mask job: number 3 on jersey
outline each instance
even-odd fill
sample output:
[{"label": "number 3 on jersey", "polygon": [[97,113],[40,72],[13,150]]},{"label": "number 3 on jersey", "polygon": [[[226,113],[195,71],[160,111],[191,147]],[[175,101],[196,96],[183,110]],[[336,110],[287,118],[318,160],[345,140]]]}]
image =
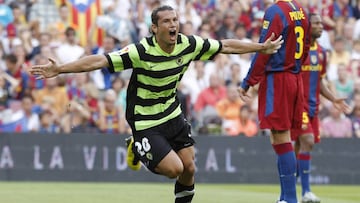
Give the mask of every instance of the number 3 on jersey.
[{"label": "number 3 on jersey", "polygon": [[295,59],[301,59],[302,55],[303,55],[304,43],[304,31],[303,27],[299,26],[296,26],[295,29],[295,33],[297,37],[296,39],[297,41],[297,46],[298,50],[295,53]]}]

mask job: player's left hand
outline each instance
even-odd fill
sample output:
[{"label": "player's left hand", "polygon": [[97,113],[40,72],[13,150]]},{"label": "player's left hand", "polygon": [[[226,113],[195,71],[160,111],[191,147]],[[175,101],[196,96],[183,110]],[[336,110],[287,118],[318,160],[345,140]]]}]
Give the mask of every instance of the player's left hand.
[{"label": "player's left hand", "polygon": [[284,41],[282,35],[280,35],[276,40],[272,40],[275,38],[275,34],[273,32],[270,37],[263,43],[265,47],[265,49],[260,53],[268,54],[272,54],[277,52],[281,47]]},{"label": "player's left hand", "polygon": [[238,89],[240,97],[243,101],[247,103],[250,102],[251,98],[251,97],[247,92],[247,90],[246,90],[241,87],[238,88]]},{"label": "player's left hand", "polygon": [[335,108],[345,113],[350,113],[351,109],[349,105],[345,102],[345,98],[337,98],[332,102]]}]

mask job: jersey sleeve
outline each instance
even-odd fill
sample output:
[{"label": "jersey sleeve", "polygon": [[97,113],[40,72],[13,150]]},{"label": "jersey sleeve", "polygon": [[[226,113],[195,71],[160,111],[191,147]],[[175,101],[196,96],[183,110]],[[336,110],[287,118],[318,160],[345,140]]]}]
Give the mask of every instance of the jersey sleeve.
[{"label": "jersey sleeve", "polygon": [[[273,33],[275,34],[275,38],[278,38],[281,34],[284,26],[282,20],[281,16],[279,15],[279,11],[275,10],[274,7],[270,7],[265,13],[259,41],[261,43],[265,42],[271,35]],[[264,54],[257,52],[255,55],[248,73],[244,80],[243,79],[242,88],[247,89],[252,86],[258,83],[264,75],[269,59],[272,56],[268,54]],[[282,36],[285,37],[287,36]]]},{"label": "jersey sleeve", "polygon": [[108,68],[110,73],[118,72],[127,69],[132,68],[133,66],[130,53],[133,49],[137,49],[132,45],[129,45],[118,51],[113,52],[106,54],[105,55],[109,63],[109,67]]},{"label": "jersey sleeve", "polygon": [[221,51],[222,47],[222,45],[220,41],[219,40],[211,39],[204,39],[198,36],[194,36],[195,40],[194,43],[196,43],[196,47],[195,52],[196,52],[196,56],[194,60],[203,60],[201,61],[211,60]]}]

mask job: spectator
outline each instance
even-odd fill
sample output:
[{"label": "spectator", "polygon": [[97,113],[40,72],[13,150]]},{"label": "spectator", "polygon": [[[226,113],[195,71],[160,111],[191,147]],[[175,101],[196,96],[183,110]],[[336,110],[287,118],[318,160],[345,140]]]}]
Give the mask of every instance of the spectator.
[{"label": "spectator", "polygon": [[10,35],[15,35],[16,37],[19,33],[18,32],[20,27],[25,25],[26,24],[24,16],[22,11],[18,4],[15,2],[14,2],[10,4],[10,7],[12,11],[13,17],[14,17],[12,22],[8,23],[6,27],[8,33],[8,37]]},{"label": "spectator", "polygon": [[346,102],[349,103],[351,98],[354,91],[354,83],[353,79],[349,77],[349,73],[346,66],[344,64],[340,64],[337,69],[338,79],[334,81],[335,91],[336,89],[336,95],[340,98],[346,98]]},{"label": "spectator", "polygon": [[[36,76],[30,75],[29,78],[29,87],[31,91],[34,90],[38,90],[44,88],[45,84],[45,80],[38,80],[37,81]],[[35,65],[36,64],[46,64],[48,60],[48,58],[44,56],[40,55],[36,55],[33,61]]]},{"label": "spectator", "polygon": [[23,131],[24,132],[35,132],[39,131],[40,126],[40,122],[38,114],[33,111],[34,107],[34,100],[31,96],[27,96],[27,95],[22,98],[22,107],[23,117],[21,118],[25,119],[26,127]]},{"label": "spectator", "polygon": [[222,25],[222,14],[214,11],[214,12],[209,13],[209,15],[205,18],[209,20],[208,21],[210,27],[209,32],[209,36],[212,38],[217,39],[217,33],[219,29]]},{"label": "spectator", "polygon": [[190,95],[190,101],[191,105],[194,105],[197,99],[200,92],[209,86],[209,81],[205,76],[205,63],[202,61],[195,61],[190,64],[189,69],[187,72],[186,71],[182,80],[183,86],[183,91],[188,94]]},{"label": "spectator", "polygon": [[9,90],[11,98],[14,99],[21,99],[24,95],[28,86],[29,78],[28,74],[24,71],[22,70],[20,66],[18,66],[18,59],[15,54],[10,54],[6,56],[5,57],[6,68],[7,67],[6,73],[17,80],[19,82],[17,86],[14,86],[15,83],[13,83],[9,80],[7,81],[7,85],[6,85]]},{"label": "spectator", "polygon": [[352,8],[353,9],[353,13],[354,17],[356,20],[360,19],[360,1],[358,0],[356,0],[355,2],[355,6],[354,4]]},{"label": "spectator", "polygon": [[227,10],[224,14],[223,18],[223,22],[221,27],[219,29],[216,34],[217,35],[217,39],[229,39],[236,38],[235,34],[235,30],[237,25],[237,17],[235,13],[231,10]]},{"label": "spectator", "polygon": [[115,107],[116,97],[117,95],[113,89],[108,89],[105,93],[104,100],[103,98],[103,103],[100,103],[99,121],[98,125],[101,132],[109,134],[120,134],[129,133],[125,130],[128,130],[124,127],[126,126],[125,122],[125,113],[123,109],[119,106]]},{"label": "spectator", "polygon": [[12,53],[16,56],[17,60],[17,65],[20,69],[26,73],[27,73],[28,67],[30,67],[32,64],[28,57],[26,50],[23,44],[20,44],[15,46],[14,45]]},{"label": "spectator", "polygon": [[126,92],[128,85],[128,80],[125,80],[119,76],[115,78],[112,83],[112,88],[115,92],[117,96],[115,104],[116,106],[120,106],[122,109],[126,109]]},{"label": "spectator", "polygon": [[8,103],[10,99],[10,94],[9,89],[12,90],[14,90],[18,85],[19,83],[20,82],[5,72],[1,70],[0,71],[0,111],[4,110],[8,107]]},{"label": "spectator", "polygon": [[258,131],[258,127],[256,123],[256,122],[251,119],[251,110],[250,106],[246,105],[242,105],[238,111],[239,111],[239,115],[237,119],[231,121],[226,123],[224,127],[225,129],[225,135],[232,136],[241,136],[252,137],[257,135]]},{"label": "spectator", "polygon": [[105,12],[107,14],[113,17],[118,18],[124,19],[128,21],[131,20],[131,16],[130,18],[132,12],[131,7],[132,7],[131,2],[130,0],[102,0],[102,8]]},{"label": "spectator", "polygon": [[68,97],[70,100],[74,100],[78,102],[86,102],[86,98],[87,96],[86,92],[85,87],[89,82],[89,78],[88,73],[77,73],[79,74],[75,74],[71,79],[70,77],[70,84],[67,85],[67,93]]},{"label": "spectator", "polygon": [[[107,67],[103,68],[90,73],[91,78],[94,82],[98,89],[102,90],[106,90],[111,88],[111,80],[119,74],[112,74],[109,72]],[[116,45],[116,39],[110,36],[105,36],[103,42],[103,46],[101,47],[96,47],[93,49],[93,53],[100,54],[105,54],[118,50],[118,48]]]},{"label": "spectator", "polygon": [[66,91],[63,91],[62,87],[58,87],[58,78],[49,78],[51,79],[46,79],[45,86],[44,88],[33,92],[33,96],[35,99],[35,103],[43,108],[45,107],[46,108],[42,111],[47,110],[48,106],[51,106],[52,113],[54,117],[60,119],[66,112],[68,107],[69,101]]},{"label": "spectator", "polygon": [[239,86],[241,85],[242,78],[243,78],[241,74],[241,69],[240,64],[236,63],[234,63],[230,65],[230,74],[225,81],[226,86],[232,85]]},{"label": "spectator", "polygon": [[334,9],[334,17],[336,21],[336,34],[337,36],[341,36],[345,33],[343,33],[343,29],[344,25],[348,22],[353,23],[355,20],[351,6],[349,4],[349,0],[337,0],[333,3]]},{"label": "spectator", "polygon": [[205,78],[209,79],[212,74],[217,74],[219,78],[221,83],[225,84],[225,80],[230,73],[230,59],[229,55],[225,54],[220,54],[216,56],[213,61],[208,61],[210,62],[205,63]]},{"label": "spectator", "polygon": [[342,64],[347,67],[349,65],[350,59],[351,56],[349,52],[345,50],[345,41],[343,37],[337,37],[335,40],[334,45],[334,49],[335,50],[331,51],[329,62],[328,79],[331,81],[335,80],[338,78],[337,71],[339,65]]},{"label": "spectator", "polygon": [[194,7],[199,16],[201,16],[202,19],[205,19],[208,14],[212,12],[216,9],[216,1],[214,0],[195,0],[193,6],[194,4]]},{"label": "spectator", "polygon": [[[246,1],[234,1],[232,7],[232,8],[237,10],[235,11],[238,15],[237,24],[239,24],[243,25],[246,32],[251,32],[252,27],[250,6],[248,2],[247,4]],[[237,7],[239,9],[236,9]]]},{"label": "spectator", "polygon": [[58,11],[59,18],[52,24],[48,25],[48,27],[56,30],[57,31],[56,36],[56,38],[58,38],[63,42],[64,42],[66,38],[65,33],[67,28],[70,27],[71,27],[75,29],[78,27],[73,23],[72,23],[70,19],[70,15],[69,8],[67,4],[64,3],[59,6]]},{"label": "spectator", "polygon": [[353,38],[355,40],[359,40],[360,38],[360,19],[359,19],[354,23]]},{"label": "spectator", "polygon": [[351,113],[349,117],[350,117],[352,124],[353,135],[358,138],[360,138],[360,92],[355,92],[354,96],[353,97],[353,108]]},{"label": "spectator", "polygon": [[[198,30],[199,27],[202,23],[202,19],[198,14],[195,9],[192,3],[193,2],[189,0],[185,0],[185,8],[181,10],[180,9],[180,13],[179,20],[181,24],[187,24],[185,23],[191,22],[193,29],[194,30]],[[193,33],[191,34],[196,34],[194,33]]]},{"label": "spectator", "polygon": [[325,35],[329,35],[329,38],[331,42],[333,38],[334,40],[335,34],[335,29],[337,25],[334,13],[334,0],[320,0],[322,1],[322,5],[321,14],[323,21],[324,25],[324,29],[323,33],[325,33]]},{"label": "spectator", "polygon": [[212,21],[208,20],[210,19],[205,19],[199,27],[197,31],[197,34],[202,37],[205,38],[216,38],[216,29],[214,29],[211,23],[211,22],[216,20],[218,18],[214,15],[210,15],[209,17],[211,16]]},{"label": "spectator", "polygon": [[195,30],[192,22],[190,21],[186,21],[185,23],[181,24],[180,31],[185,35],[193,35],[195,34]]},{"label": "spectator", "polygon": [[59,17],[58,9],[55,3],[57,1],[39,0],[33,0],[33,3],[30,9],[29,17],[29,21],[38,21],[40,25],[40,31],[43,32],[51,25],[58,21]]},{"label": "spectator", "polygon": [[61,44],[56,50],[56,55],[59,60],[59,62],[64,63],[74,61],[80,58],[84,53],[85,52],[83,47],[82,47],[77,44],[76,33],[75,29],[71,27],[68,27],[65,32],[66,40],[65,38],[65,43]]},{"label": "spectator", "polygon": [[227,94],[226,92],[227,97],[222,99],[217,102],[215,106],[217,113],[217,114],[222,120],[222,126],[223,132],[229,133],[227,131],[227,123],[232,123],[239,118],[240,114],[239,110],[241,106],[242,106],[244,102],[240,99],[238,91],[236,85],[230,85],[228,86],[227,87]]},{"label": "spectator", "polygon": [[52,111],[48,110],[44,110],[39,114],[40,122],[39,133],[44,133],[48,134],[59,133],[61,130],[59,126],[56,122],[55,123],[56,118]]},{"label": "spectator", "polygon": [[93,127],[90,123],[91,113],[87,106],[77,101],[73,100],[69,103],[68,113],[65,117],[63,125],[63,129],[65,133],[93,133],[98,132],[97,128]]},{"label": "spectator", "polygon": [[334,107],[332,107],[328,110],[330,111],[330,115],[324,118],[321,123],[321,128],[320,132],[322,137],[330,138],[348,138],[352,137],[352,125],[351,120],[338,110]]},{"label": "spectator", "polygon": [[52,38],[50,34],[51,33],[46,32],[42,32],[41,34],[40,32],[39,41],[39,45],[35,46],[31,51],[30,55],[29,56],[30,59],[33,59],[36,55],[41,54],[42,50],[42,48],[49,46],[50,46],[50,43]]},{"label": "spectator", "polygon": [[235,28],[235,38],[242,40],[246,42],[248,42],[252,41],[248,38],[247,37],[247,33],[248,33],[244,25],[245,24],[239,23],[238,23]]},{"label": "spectator", "polygon": [[341,37],[337,37],[334,42],[334,49],[331,53],[331,57],[330,62],[329,60],[330,65],[335,65],[344,64],[346,67],[349,63],[350,59],[350,54],[345,48],[345,42],[346,44],[345,38]]},{"label": "spectator", "polygon": [[207,125],[211,123],[216,124],[219,129],[221,125],[221,119],[217,113],[215,106],[216,106],[216,103],[222,99],[226,98],[226,88],[221,81],[222,79],[216,73],[212,73],[210,77],[210,86],[207,88],[201,91],[197,98],[194,108],[197,120],[199,122],[198,125],[199,128],[206,127],[203,129],[206,133],[208,125],[207,127]]}]

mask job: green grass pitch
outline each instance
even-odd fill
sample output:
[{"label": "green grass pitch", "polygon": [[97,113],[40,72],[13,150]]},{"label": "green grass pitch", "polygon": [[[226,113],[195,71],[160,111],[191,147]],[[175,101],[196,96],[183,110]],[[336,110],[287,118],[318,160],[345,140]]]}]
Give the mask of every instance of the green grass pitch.
[{"label": "green grass pitch", "polygon": [[[64,183],[52,182],[0,182],[0,202],[3,203],[169,203],[174,202],[173,197],[173,185],[168,183],[78,183],[68,182]],[[278,196],[279,186],[275,185],[260,185],[256,184],[252,185],[244,184],[196,184],[196,195],[193,201],[195,203],[275,203]],[[316,185],[311,188],[322,199],[322,203],[360,203],[360,186],[356,185],[352,186],[336,185]],[[300,187],[297,191],[300,192]]]}]

